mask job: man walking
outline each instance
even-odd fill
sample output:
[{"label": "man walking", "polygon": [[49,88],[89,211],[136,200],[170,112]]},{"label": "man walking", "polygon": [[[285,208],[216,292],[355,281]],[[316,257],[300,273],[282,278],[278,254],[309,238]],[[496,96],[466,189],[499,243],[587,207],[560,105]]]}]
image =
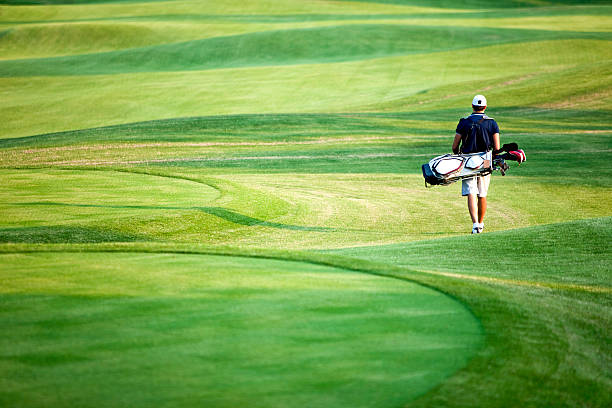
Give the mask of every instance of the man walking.
[{"label": "man walking", "polygon": [[[487,105],[486,98],[482,95],[476,95],[472,102],[473,113],[469,117],[461,118],[457,126],[452,148],[453,154],[485,152],[493,149],[498,150],[500,146],[499,127],[495,120],[484,114]],[[490,175],[480,176],[462,180],[462,195],[467,197],[468,209],[473,223],[472,234],[481,233],[484,227],[484,218],[487,208],[487,194],[490,181]]]}]

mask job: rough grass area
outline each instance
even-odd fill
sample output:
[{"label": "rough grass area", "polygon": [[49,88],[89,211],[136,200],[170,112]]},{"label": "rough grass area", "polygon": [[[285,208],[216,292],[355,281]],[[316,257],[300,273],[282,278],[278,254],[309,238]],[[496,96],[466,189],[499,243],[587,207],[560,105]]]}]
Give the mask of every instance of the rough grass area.
[{"label": "rough grass area", "polygon": [[[0,253],[0,405],[31,407],[177,406],[184,407],[611,407],[612,324],[612,166],[612,6],[606,1],[456,1],[438,0],[302,1],[34,1],[0,1]],[[432,157],[449,151],[457,120],[470,112],[470,100],[480,92],[490,101],[487,113],[500,123],[502,142],[516,142],[527,152],[527,162],[492,178],[484,235],[474,236],[459,185],[425,190],[420,168]]]}]

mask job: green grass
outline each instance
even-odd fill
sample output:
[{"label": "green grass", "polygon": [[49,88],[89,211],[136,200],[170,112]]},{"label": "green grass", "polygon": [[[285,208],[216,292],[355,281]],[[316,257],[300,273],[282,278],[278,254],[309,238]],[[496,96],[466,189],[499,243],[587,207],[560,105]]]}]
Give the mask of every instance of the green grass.
[{"label": "green grass", "polygon": [[[0,405],[34,407],[92,406],[345,407],[607,407],[611,405],[612,229],[611,23],[610,2],[552,1],[345,1],[260,0],[245,2],[184,0],[136,2],[4,2],[0,6],[0,269],[0,344]],[[449,151],[458,118],[469,113],[469,102],[475,93],[484,93],[501,128],[502,142],[517,141],[527,154],[527,162],[492,178],[485,234],[474,237],[458,184],[425,190],[419,166],[430,158]]]},{"label": "green grass", "polygon": [[[189,22],[167,22],[153,25],[147,21],[132,21],[120,22],[112,21],[88,21],[65,24],[25,24],[17,26],[7,25],[0,36],[0,49],[2,53],[1,59],[35,58],[81,54],[110,51],[120,49],[140,47],[202,38],[202,33],[200,25]],[[221,35],[236,34],[245,31],[261,29],[261,25],[254,24],[247,26],[240,24],[209,24],[205,35],[213,37]]]},{"label": "green grass", "polygon": [[[496,8],[532,7],[541,6],[539,7],[548,6],[572,5],[608,3],[604,1],[574,0],[548,0],[535,2],[528,0],[502,0],[494,4]],[[388,4],[409,5],[421,5],[425,3],[434,7],[440,7],[444,8],[455,7],[460,3],[449,0],[428,0],[424,2],[417,0],[356,0],[368,3],[372,2]],[[483,0],[468,0],[460,2],[462,7],[471,8],[477,8],[490,7],[490,4]],[[349,0],[340,0],[344,2]]]},{"label": "green grass", "polygon": [[[214,405],[284,406],[291,401],[300,405],[364,406],[401,404],[405,399],[394,392],[398,386],[409,388],[408,395],[419,396],[464,364],[480,342],[480,325],[469,312],[441,293],[412,284],[303,263],[200,255],[146,254],[113,254],[111,264],[106,253],[73,254],[3,254],[2,317],[7,335],[3,336],[3,375],[0,397],[7,404],[19,400],[21,406],[59,405],[116,406],[118,400],[127,405]],[[66,266],[87,262],[88,269],[66,270]],[[405,363],[415,368],[412,374],[405,371]],[[39,315],[39,307],[51,311],[44,316]],[[14,379],[32,377],[26,384]]]},{"label": "green grass", "polygon": [[[611,309],[610,268],[610,225],[612,217],[602,218],[485,234],[481,236],[433,240],[382,247],[370,247],[342,250],[337,253],[365,260],[389,263],[411,271],[422,271],[422,281],[437,284],[444,280],[443,287],[461,298],[469,298],[474,311],[483,323],[489,335],[486,348],[461,375],[442,386],[437,394],[431,394],[414,406],[431,406],[446,405],[451,398],[456,406],[502,406],[511,399],[511,405],[546,406],[550,404],[565,406],[606,406],[609,401],[610,378],[606,373],[611,361],[608,351]],[[492,387],[484,378],[504,378],[502,388]],[[479,262],[457,262],[467,254],[476,254]],[[398,276],[411,276],[406,271]],[[602,373],[592,378],[593,371]]]},{"label": "green grass", "polygon": [[[465,98],[487,84],[486,88],[505,89],[507,83],[520,83],[542,72],[575,74],[576,69],[591,67],[597,70],[611,50],[607,41],[582,39],[535,42],[489,46],[481,50],[477,48],[416,55],[388,57],[332,64],[304,64],[295,66],[257,67],[199,71],[165,72],[81,76],[76,80],[72,76],[44,77],[16,77],[0,79],[3,98],[10,101],[0,109],[5,120],[0,125],[1,137],[14,137],[151,120],[190,116],[261,113],[342,113],[366,110],[387,109],[390,103],[396,109],[396,101],[406,107],[415,94],[421,93],[420,101],[430,101],[427,92],[458,82],[462,84],[457,90],[465,93]],[[555,87],[563,79],[553,74],[551,84],[544,78],[529,92],[529,104],[567,103],[567,91],[580,95],[583,82],[563,82],[563,86]],[[608,98],[610,86],[609,76],[596,75],[588,87],[598,86],[593,102]],[[498,58],[484,60],[476,70],[463,62],[478,58],[484,52],[498,54]],[[519,66],[514,65],[516,52],[534,55]],[[25,121],[21,120],[34,106],[40,114]],[[455,116],[466,114],[466,108],[455,104]],[[505,106],[505,100],[493,98],[490,103],[497,107]],[[434,101],[446,106],[453,102],[458,103],[459,99]],[[506,101],[514,107],[520,99],[516,98]]]},{"label": "green grass", "polygon": [[[611,268],[607,261],[612,254],[610,244],[612,218],[606,217],[497,232],[488,234],[481,239],[472,239],[472,237],[448,238],[390,245],[386,247],[364,247],[340,250],[342,254],[374,261],[384,260],[391,261],[394,265],[419,270],[431,270],[529,282],[531,280],[544,284],[591,285],[604,288],[609,283]],[[479,263],[459,263],[455,260],[468,253],[478,254]],[[564,240],[565,250],[560,251],[557,244],[561,236]],[[515,251],[521,255],[514,258],[508,251]],[[440,259],[439,252],[445,252],[445,257]],[[529,262],[530,270],[524,267],[525,262]],[[573,273],[565,274],[569,268]]]},{"label": "green grass", "polygon": [[598,39],[611,37],[604,33],[586,33],[563,31],[525,30],[492,28],[422,27],[395,25],[355,25],[262,32],[148,47],[111,52],[32,60],[5,61],[0,63],[0,76],[94,75],[123,73],[196,70],[243,67],[337,62],[436,52],[498,44],[534,41],[591,38]]}]

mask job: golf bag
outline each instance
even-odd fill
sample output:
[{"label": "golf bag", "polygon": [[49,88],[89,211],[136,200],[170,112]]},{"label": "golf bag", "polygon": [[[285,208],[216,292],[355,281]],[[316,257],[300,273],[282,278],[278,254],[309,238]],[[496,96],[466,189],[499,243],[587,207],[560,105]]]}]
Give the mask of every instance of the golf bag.
[{"label": "golf bag", "polygon": [[516,161],[520,164],[526,160],[526,156],[523,150],[519,150],[516,143],[504,144],[500,150],[467,154],[448,154],[436,157],[421,166],[426,188],[432,185],[447,185],[462,179],[487,175],[498,169],[503,176],[509,167],[505,161],[508,160]]}]

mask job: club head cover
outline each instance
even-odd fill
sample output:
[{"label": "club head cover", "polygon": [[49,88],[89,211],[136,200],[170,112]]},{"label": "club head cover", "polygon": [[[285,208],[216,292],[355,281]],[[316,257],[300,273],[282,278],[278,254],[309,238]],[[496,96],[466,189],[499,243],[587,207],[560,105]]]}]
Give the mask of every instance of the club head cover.
[{"label": "club head cover", "polygon": [[511,143],[509,143],[502,145],[502,150],[507,152],[514,151],[519,151],[518,144],[514,142]]},{"label": "club head cover", "polygon": [[524,162],[525,160],[526,162],[526,156],[523,150],[515,150],[517,151],[513,151],[507,152],[516,159],[513,160],[516,160],[519,164]]}]

